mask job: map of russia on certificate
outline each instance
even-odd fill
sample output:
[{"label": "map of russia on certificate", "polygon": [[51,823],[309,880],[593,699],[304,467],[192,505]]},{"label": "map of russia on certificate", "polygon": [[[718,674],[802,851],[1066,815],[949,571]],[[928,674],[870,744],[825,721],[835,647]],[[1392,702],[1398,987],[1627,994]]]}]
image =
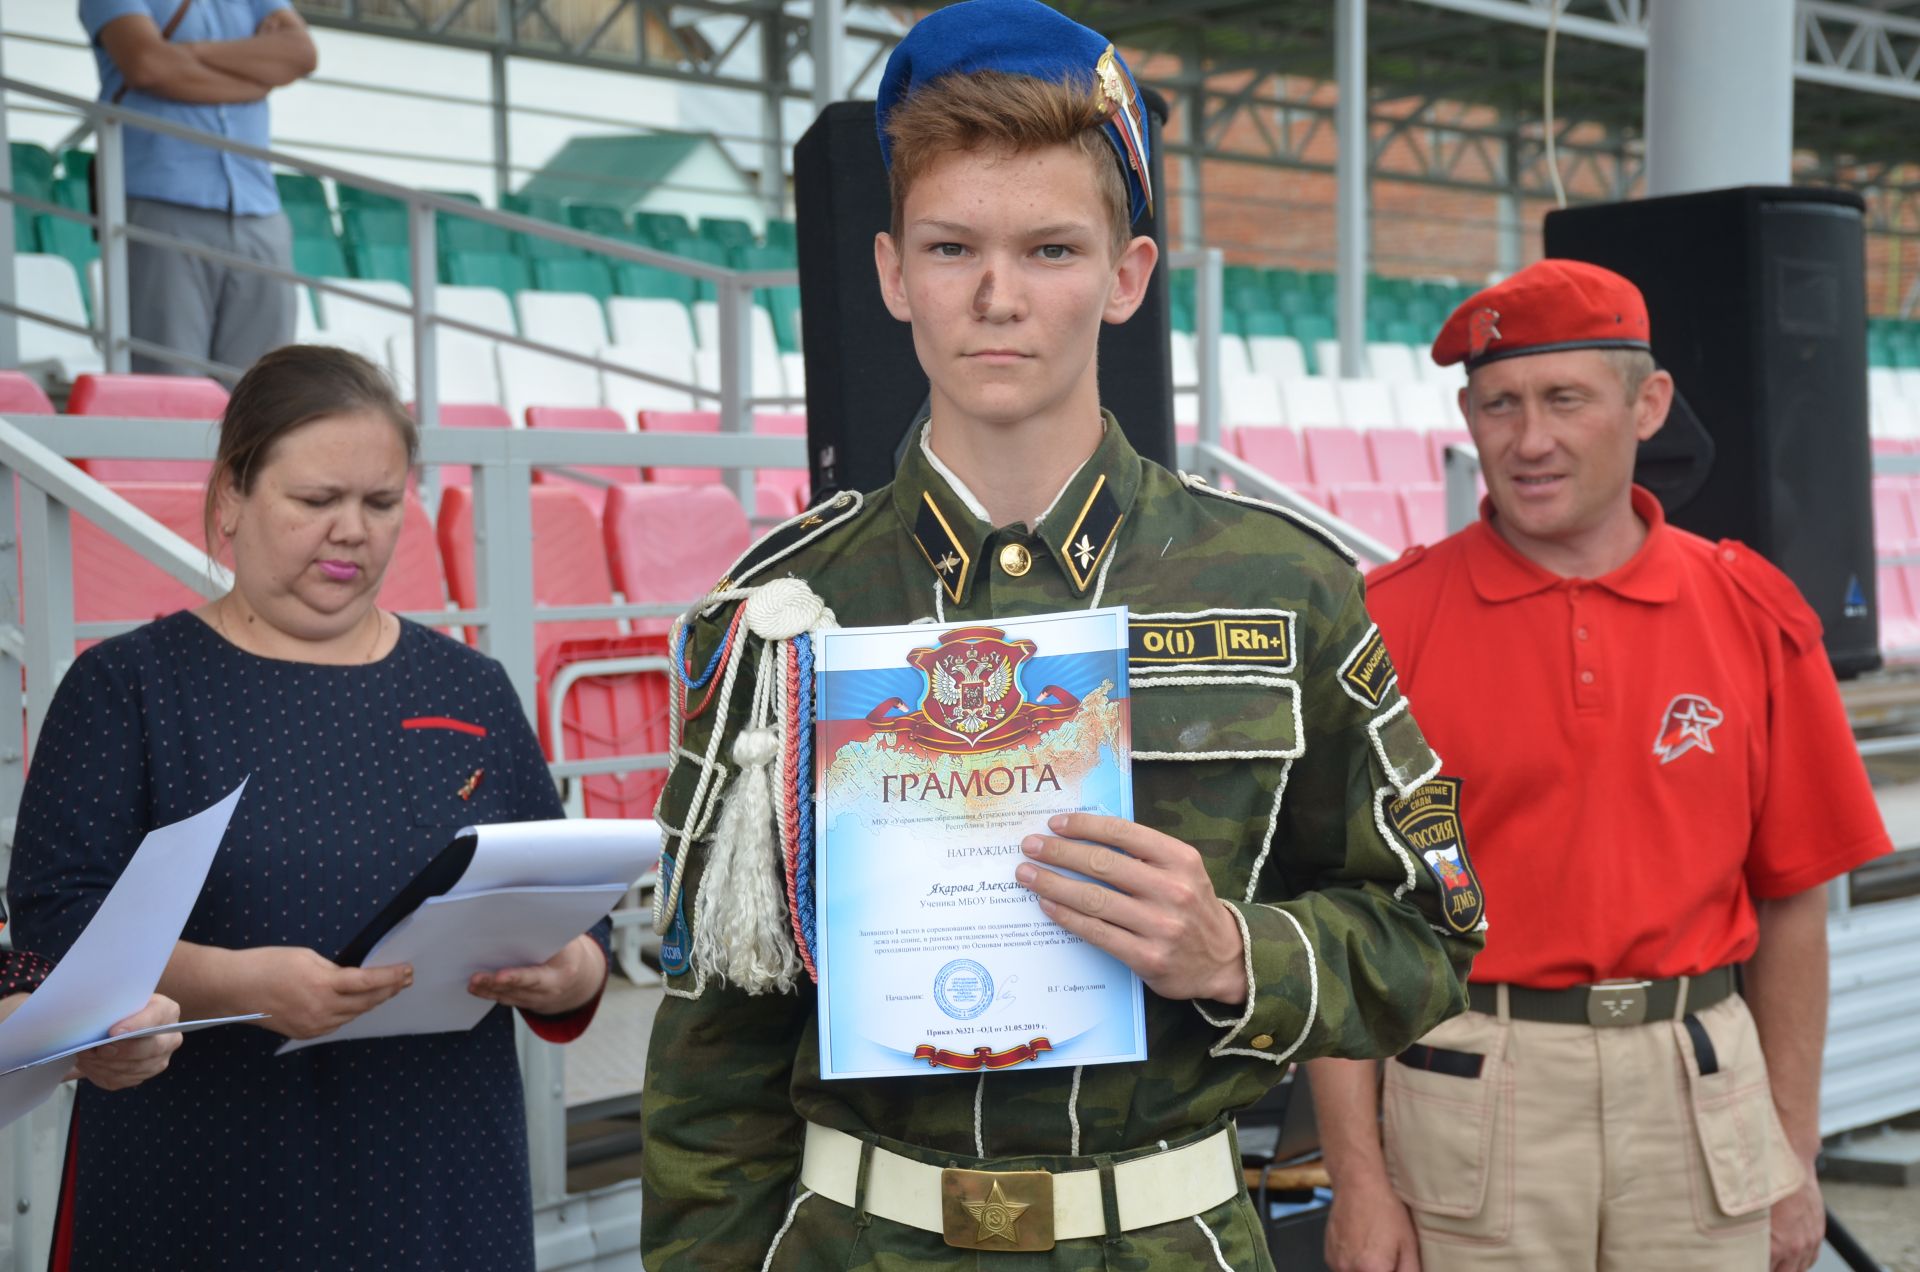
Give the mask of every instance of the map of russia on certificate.
[{"label": "map of russia on certificate", "polygon": [[1122,963],[1057,927],[1014,876],[1024,835],[1046,832],[1048,817],[1071,810],[1132,818],[1125,610],[1116,608],[957,624],[848,629],[824,635],[817,665],[817,852],[821,906],[821,1070],[826,1078],[955,1073],[1144,1059],[1143,999],[1139,980]]}]

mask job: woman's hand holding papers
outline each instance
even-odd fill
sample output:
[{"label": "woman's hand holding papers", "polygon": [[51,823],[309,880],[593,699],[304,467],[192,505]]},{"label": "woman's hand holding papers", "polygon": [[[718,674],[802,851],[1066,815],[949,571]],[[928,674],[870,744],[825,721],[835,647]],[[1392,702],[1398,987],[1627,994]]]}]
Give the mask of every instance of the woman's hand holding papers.
[{"label": "woman's hand holding papers", "polygon": [[235,999],[250,1004],[246,1009],[268,1013],[259,1025],[293,1039],[307,1039],[327,1034],[398,994],[413,982],[410,964],[373,968],[341,967],[310,949],[282,946],[233,951],[233,956],[242,963],[249,990]]},{"label": "woman's hand holding papers", "polygon": [[598,994],[608,975],[608,963],[598,944],[586,934],[576,937],[545,963],[535,966],[503,969],[492,973],[478,973],[471,978],[468,989],[472,995],[540,1015],[560,1015],[583,1006]]},{"label": "woman's hand holding papers", "polygon": [[[163,1072],[168,1066],[171,1054],[181,1046],[183,1035],[177,1032],[166,1032],[96,1048],[83,1053],[75,1059],[74,1076],[83,1077],[104,1090],[119,1090],[134,1086]],[[114,1035],[179,1022],[181,1008],[173,999],[155,993],[140,1011],[112,1026],[108,1033]]]}]

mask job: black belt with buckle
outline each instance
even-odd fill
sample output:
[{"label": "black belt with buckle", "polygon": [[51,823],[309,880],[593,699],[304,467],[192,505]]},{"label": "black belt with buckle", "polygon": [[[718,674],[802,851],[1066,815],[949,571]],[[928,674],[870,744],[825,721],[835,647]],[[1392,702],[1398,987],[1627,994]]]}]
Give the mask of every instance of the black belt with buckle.
[{"label": "black belt with buckle", "polygon": [[[1691,978],[1610,981],[1555,990],[1543,990],[1514,985],[1507,986],[1510,1018],[1547,1023],[1583,1024],[1603,1027],[1636,1025],[1651,1020],[1677,1019],[1681,984],[1686,984],[1685,1013],[1701,1012],[1733,995],[1737,990],[1735,968],[1730,964]],[[1496,1014],[1498,1009],[1498,985],[1474,983],[1468,986],[1470,1008],[1481,1013]]]}]

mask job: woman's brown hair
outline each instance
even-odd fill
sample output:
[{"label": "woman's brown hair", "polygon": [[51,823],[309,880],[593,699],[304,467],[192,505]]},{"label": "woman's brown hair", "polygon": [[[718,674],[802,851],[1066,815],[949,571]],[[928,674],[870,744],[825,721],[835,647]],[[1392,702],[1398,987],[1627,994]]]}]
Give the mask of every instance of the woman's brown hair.
[{"label": "woman's brown hair", "polygon": [[290,432],[323,417],[371,412],[391,423],[406,449],[409,467],[417,461],[419,442],[417,427],[384,371],[361,356],[343,348],[320,345],[288,345],[264,355],[242,376],[232,393],[220,423],[218,447],[203,507],[203,530],[210,556],[217,551],[216,528],[218,492],[228,479],[241,495],[250,494],[258,473],[267,465],[276,442]]}]

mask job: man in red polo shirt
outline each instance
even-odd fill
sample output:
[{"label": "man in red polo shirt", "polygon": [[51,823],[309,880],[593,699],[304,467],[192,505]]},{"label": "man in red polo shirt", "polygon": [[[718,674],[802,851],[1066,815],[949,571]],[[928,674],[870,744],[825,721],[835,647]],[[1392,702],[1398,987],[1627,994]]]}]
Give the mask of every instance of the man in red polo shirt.
[{"label": "man in red polo shirt", "polygon": [[1742,544],[1710,542],[1666,524],[1659,502],[1631,482],[1636,446],[1664,424],[1673,380],[1653,366],[1645,302],[1628,280],[1586,263],[1546,259],[1466,301],[1444,325],[1432,357],[1470,370],[1460,401],[1483,464],[1488,493],[1478,524],[1375,572],[1367,598],[1408,698],[1445,765],[1428,819],[1400,825],[1402,842],[1439,874],[1456,865],[1469,914],[1479,902],[1472,869],[1486,882],[1487,946],[1472,968],[1471,1008],[1387,1064],[1314,1061],[1312,1078],[1335,1194],[1326,1250],[1335,1272],[1483,1269],[1807,1269],[1818,1252],[1825,1216],[1813,1170],[1828,977],[1823,883],[1890,848],[1822,646],[1820,624],[1787,578]]}]

